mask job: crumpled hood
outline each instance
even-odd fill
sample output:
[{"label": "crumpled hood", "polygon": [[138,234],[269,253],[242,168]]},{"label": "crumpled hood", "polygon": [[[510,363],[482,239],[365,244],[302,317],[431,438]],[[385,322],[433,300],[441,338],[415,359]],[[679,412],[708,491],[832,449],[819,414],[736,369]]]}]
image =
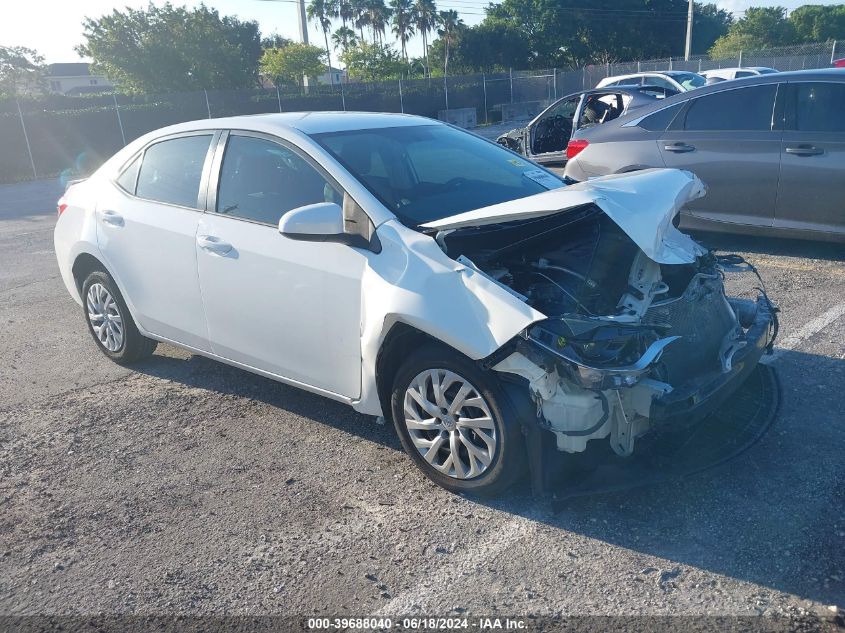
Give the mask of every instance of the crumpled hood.
[{"label": "crumpled hood", "polygon": [[535,195],[466,212],[422,225],[422,228],[445,230],[535,218],[557,213],[587,204],[595,204],[621,228],[650,259],[663,264],[676,264],[693,263],[696,257],[706,253],[705,249],[672,225],[672,219],[686,203],[701,197],[707,192],[704,184],[691,172],[674,169],[649,169],[631,173],[607,176],[555,189]]}]

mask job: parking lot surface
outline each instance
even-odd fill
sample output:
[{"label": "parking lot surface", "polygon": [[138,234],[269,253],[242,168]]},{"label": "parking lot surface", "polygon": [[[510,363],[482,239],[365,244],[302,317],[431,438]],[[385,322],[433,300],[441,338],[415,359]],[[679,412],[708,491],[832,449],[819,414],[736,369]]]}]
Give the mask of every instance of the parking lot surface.
[{"label": "parking lot surface", "polygon": [[132,613],[136,614],[457,615],[817,615],[834,618],[845,601],[845,346],[845,250],[842,245],[707,235],[697,236],[710,246],[743,254],[758,267],[782,313],[778,350],[769,361],[782,387],[775,419],[756,443],[727,462],[699,473],[623,490],[567,497],[565,481],[547,497],[533,498],[524,486],[496,500],[477,501],[450,494],[427,481],[402,452],[393,430],[338,404],[161,344],[153,358],[129,370],[111,363],[94,348],[79,309],[62,286],[51,245],[58,185],[31,183],[0,187],[0,561],[0,615]]}]

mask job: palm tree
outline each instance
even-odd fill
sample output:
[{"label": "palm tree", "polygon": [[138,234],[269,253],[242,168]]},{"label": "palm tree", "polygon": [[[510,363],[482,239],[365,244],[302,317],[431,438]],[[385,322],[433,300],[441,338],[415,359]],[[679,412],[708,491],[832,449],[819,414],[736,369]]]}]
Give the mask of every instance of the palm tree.
[{"label": "palm tree", "polygon": [[343,27],[346,27],[349,22],[353,21],[355,14],[355,9],[352,0],[337,0],[336,6],[337,16],[341,19]]},{"label": "palm tree", "polygon": [[448,66],[451,47],[454,43],[457,32],[464,25],[456,10],[439,11],[439,19],[440,27],[437,34],[444,39],[445,47],[444,75],[448,75]]},{"label": "palm tree", "polygon": [[336,48],[338,48],[345,52],[349,49],[357,45],[358,37],[353,29],[346,26],[342,26],[336,30],[332,36],[332,42]]},{"label": "palm tree", "polygon": [[430,72],[428,60],[428,34],[434,30],[437,24],[438,18],[437,10],[434,0],[416,0],[414,7],[414,25],[418,31],[422,36],[424,48],[424,60],[426,73],[430,76]]},{"label": "palm tree", "polygon": [[337,16],[337,10],[335,0],[310,0],[307,9],[307,16],[310,21],[318,23],[324,35],[325,44],[327,55],[328,69],[331,85],[334,86],[334,77],[331,68],[331,55],[328,36],[332,25],[331,18]]},{"label": "palm tree", "polygon": [[350,0],[350,4],[353,12],[353,23],[355,27],[359,29],[360,37],[360,41],[364,42],[364,27],[369,27],[368,0]]},{"label": "palm tree", "polygon": [[383,42],[391,15],[391,9],[386,6],[383,0],[367,0],[368,13],[369,19],[369,24],[373,34],[373,38],[374,42]]},{"label": "palm tree", "polygon": [[413,0],[391,0],[390,4],[393,14],[393,33],[397,36],[400,41],[401,54],[406,64],[408,63],[408,59],[406,47],[407,42],[414,33],[413,26],[414,19],[413,6]]}]

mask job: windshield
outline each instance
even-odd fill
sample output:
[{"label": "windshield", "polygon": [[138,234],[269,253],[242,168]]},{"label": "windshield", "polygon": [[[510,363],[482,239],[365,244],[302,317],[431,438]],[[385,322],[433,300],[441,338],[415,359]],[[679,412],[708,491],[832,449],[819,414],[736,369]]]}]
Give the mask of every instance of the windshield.
[{"label": "windshield", "polygon": [[498,145],[466,132],[444,125],[412,126],[370,129],[314,134],[313,138],[338,159],[364,186],[393,212],[403,224],[412,227],[467,211],[532,195],[565,185],[560,178]]},{"label": "windshield", "polygon": [[696,73],[681,73],[673,75],[673,79],[683,86],[686,90],[690,90],[696,88],[704,86],[706,83],[706,78]]}]

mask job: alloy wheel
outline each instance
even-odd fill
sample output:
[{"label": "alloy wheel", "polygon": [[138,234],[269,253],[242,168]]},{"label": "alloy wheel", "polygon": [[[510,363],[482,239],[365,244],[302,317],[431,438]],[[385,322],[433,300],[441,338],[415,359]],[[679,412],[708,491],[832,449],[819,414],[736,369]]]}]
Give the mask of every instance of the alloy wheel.
[{"label": "alloy wheel", "polygon": [[480,476],[494,463],[497,447],[497,427],[488,404],[476,388],[460,375],[446,369],[429,369],[417,374],[407,387],[404,399],[404,421],[412,442],[426,462],[437,471],[456,479],[470,479]]},{"label": "alloy wheel", "polygon": [[86,303],[89,321],[95,336],[106,349],[111,352],[118,352],[124,344],[124,329],[122,317],[115,299],[102,283],[94,283],[89,287],[86,297]]}]

